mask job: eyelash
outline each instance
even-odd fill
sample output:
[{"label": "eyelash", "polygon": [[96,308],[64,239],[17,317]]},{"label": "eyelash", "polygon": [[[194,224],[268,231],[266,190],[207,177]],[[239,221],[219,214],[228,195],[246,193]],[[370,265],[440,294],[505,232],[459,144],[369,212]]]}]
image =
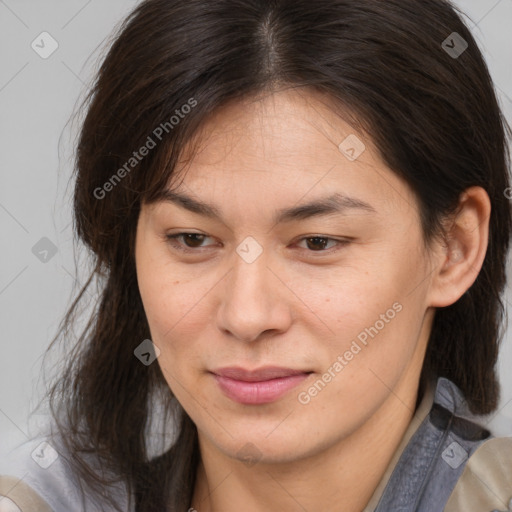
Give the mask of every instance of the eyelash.
[{"label": "eyelash", "polygon": [[[208,235],[202,233],[184,232],[173,234],[166,234],[165,237],[172,246],[181,252],[190,254],[193,253],[198,254],[203,247],[193,248],[187,248],[177,242],[178,239],[187,235],[192,235],[203,236],[209,239]],[[334,249],[314,251],[315,250],[309,250],[312,254],[316,253],[325,254],[331,254],[339,250],[350,243],[350,240],[341,240],[319,235],[312,235],[300,239],[299,242],[306,240],[316,239],[336,242],[339,246]]]}]

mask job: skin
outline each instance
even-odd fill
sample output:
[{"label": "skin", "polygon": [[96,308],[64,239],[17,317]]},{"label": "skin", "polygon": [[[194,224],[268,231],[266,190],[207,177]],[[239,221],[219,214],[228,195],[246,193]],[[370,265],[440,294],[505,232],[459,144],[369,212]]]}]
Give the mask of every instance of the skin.
[{"label": "skin", "polygon": [[[286,90],[226,105],[208,120],[199,135],[200,148],[173,186],[180,192],[218,207],[223,220],[206,217],[168,201],[142,206],[136,236],[136,259],[138,282],[153,341],[161,352],[157,360],[171,390],[198,428],[201,457],[192,506],[200,512],[213,512],[286,510],[361,511],[370,499],[414,414],[422,365],[436,307],[451,305],[472,285],[481,267],[487,246],[490,201],[482,188],[470,188],[461,196],[459,213],[447,222],[447,238],[436,240],[425,250],[417,202],[410,188],[385,165],[367,135],[357,134],[367,149],[352,162],[337,147],[354,129],[334,113],[325,96],[306,90]],[[223,394],[210,371],[220,367],[236,365],[251,369],[273,364],[313,372],[305,381],[271,404],[239,405]],[[356,209],[274,225],[274,212],[329,195],[335,191],[368,203],[376,212]],[[350,347],[353,340],[397,303],[403,308],[306,405],[298,400]],[[255,239],[263,252],[250,264],[235,251],[248,235]],[[204,234],[205,238],[178,238],[173,245],[164,235],[185,232]],[[244,463],[245,444],[252,443],[256,464]],[[316,236],[333,240],[321,242],[310,240]],[[196,251],[189,254],[179,251],[178,246]]]}]

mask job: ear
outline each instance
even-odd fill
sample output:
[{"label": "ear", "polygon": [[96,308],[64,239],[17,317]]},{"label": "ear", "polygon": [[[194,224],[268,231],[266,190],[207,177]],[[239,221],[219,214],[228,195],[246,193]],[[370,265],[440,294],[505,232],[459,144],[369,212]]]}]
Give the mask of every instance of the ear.
[{"label": "ear", "polygon": [[470,288],[476,279],[481,269],[487,249],[489,232],[489,222],[491,207],[489,196],[483,188],[475,186],[467,189],[460,196],[458,209],[455,214],[447,223],[443,239],[438,242],[433,252],[436,269],[432,277],[429,293],[429,305],[433,307],[445,307],[453,304]]}]

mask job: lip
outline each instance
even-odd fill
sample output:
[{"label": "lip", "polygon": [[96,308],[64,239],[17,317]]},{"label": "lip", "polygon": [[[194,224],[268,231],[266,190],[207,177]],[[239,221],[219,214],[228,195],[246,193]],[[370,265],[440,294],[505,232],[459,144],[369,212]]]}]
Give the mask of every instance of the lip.
[{"label": "lip", "polygon": [[229,367],[217,369],[212,372],[220,388],[227,397],[239,403],[256,405],[273,402],[306,379],[313,372],[273,366],[269,366],[253,370],[248,370],[238,367]]}]

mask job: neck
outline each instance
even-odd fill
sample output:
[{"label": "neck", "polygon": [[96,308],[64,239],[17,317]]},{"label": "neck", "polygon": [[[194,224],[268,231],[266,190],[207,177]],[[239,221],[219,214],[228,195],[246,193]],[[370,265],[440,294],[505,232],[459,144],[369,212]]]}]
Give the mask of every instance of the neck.
[{"label": "neck", "polygon": [[361,512],[369,501],[386,470],[412,419],[418,396],[418,387],[407,379],[396,387],[381,406],[361,427],[335,445],[331,445],[306,458],[275,464],[258,463],[253,466],[249,466],[220,452],[208,439],[199,432],[199,441],[201,456],[192,503],[193,508],[200,512],[233,512],[241,510],[248,512],[262,512],[270,510],[311,510]]}]

